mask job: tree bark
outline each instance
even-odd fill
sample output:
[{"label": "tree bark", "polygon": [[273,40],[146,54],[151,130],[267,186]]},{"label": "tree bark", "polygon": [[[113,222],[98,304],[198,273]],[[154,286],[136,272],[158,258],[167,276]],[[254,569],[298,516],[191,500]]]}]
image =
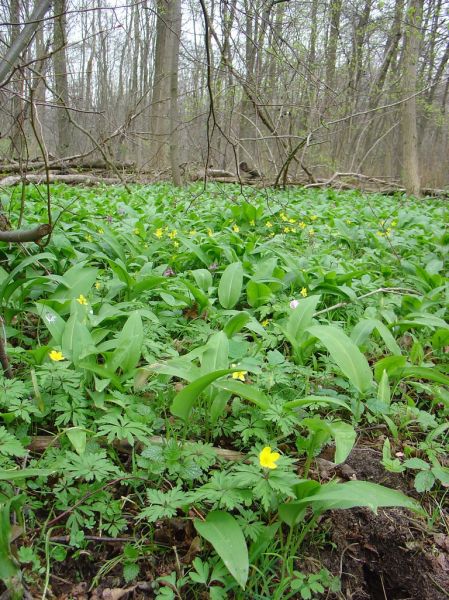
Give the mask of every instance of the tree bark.
[{"label": "tree bark", "polygon": [[56,102],[58,106],[56,110],[57,130],[57,141],[56,154],[60,157],[68,156],[70,153],[70,123],[67,108],[69,104],[68,81],[68,75],[66,45],[67,38],[66,31],[66,0],[54,0],[54,16],[53,49],[54,53],[53,60],[55,82]]},{"label": "tree bark", "polygon": [[417,79],[417,66],[421,34],[421,28],[424,0],[408,0],[405,27],[405,38],[403,52],[403,66],[402,89],[403,98],[407,98],[401,106],[401,124],[403,168],[403,181],[408,195],[420,196],[420,181],[416,103]]}]

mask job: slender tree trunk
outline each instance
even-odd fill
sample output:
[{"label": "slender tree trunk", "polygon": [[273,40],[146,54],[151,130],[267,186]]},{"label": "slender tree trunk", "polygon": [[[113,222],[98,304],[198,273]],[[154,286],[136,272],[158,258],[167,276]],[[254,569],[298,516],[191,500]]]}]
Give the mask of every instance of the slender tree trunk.
[{"label": "slender tree trunk", "polygon": [[[19,73],[18,77],[14,76],[12,83],[13,92],[11,112],[13,121],[11,127],[10,139],[11,141],[10,152],[13,157],[22,159],[25,147],[24,142],[24,134],[23,130],[24,124],[24,119],[23,102],[21,99],[23,92],[23,84]],[[10,12],[9,16],[11,21],[10,48],[14,46],[18,39],[20,34],[20,0],[11,0],[10,7]],[[16,67],[14,63],[11,67]]]},{"label": "slender tree trunk", "polygon": [[69,105],[68,80],[68,73],[66,49],[67,36],[66,31],[66,0],[54,0],[54,19],[53,48],[54,54],[53,58],[56,99],[56,103],[60,108],[56,108],[57,122],[57,143],[56,154],[60,157],[64,157],[69,155],[70,143],[70,123],[67,108]]},{"label": "slender tree trunk", "polygon": [[153,164],[156,168],[161,169],[167,166],[168,160],[169,148],[167,142],[169,105],[169,89],[170,79],[166,56],[167,46],[167,21],[170,0],[157,0],[156,48],[155,48],[153,84],[151,106],[151,121],[150,130],[154,141],[153,148]]},{"label": "slender tree trunk", "polygon": [[181,11],[181,0],[171,0],[170,7],[169,33],[167,41],[169,45],[168,58],[170,65],[170,111],[169,115],[170,129],[170,160],[173,184],[179,187],[182,183],[179,165],[180,164],[179,151],[179,121],[178,98],[178,86],[179,54],[182,16]]},{"label": "slender tree trunk", "polygon": [[424,0],[408,0],[406,16],[405,35],[403,54],[403,67],[402,90],[403,97],[407,98],[401,107],[401,122],[403,169],[403,179],[408,195],[420,196],[420,179],[417,122],[416,99],[415,95],[417,88],[417,66],[421,34],[421,28]]},{"label": "slender tree trunk", "polygon": [[329,108],[330,103],[333,96],[335,81],[336,66],[337,52],[342,4],[342,0],[331,0],[330,11],[330,15],[329,32],[326,53],[326,71],[325,80],[326,86],[324,104],[325,110]]}]

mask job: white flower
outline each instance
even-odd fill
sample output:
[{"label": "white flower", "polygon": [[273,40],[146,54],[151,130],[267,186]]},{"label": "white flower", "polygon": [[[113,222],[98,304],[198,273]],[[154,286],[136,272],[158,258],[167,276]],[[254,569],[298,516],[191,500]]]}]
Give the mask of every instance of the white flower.
[{"label": "white flower", "polygon": [[291,309],[296,309],[298,307],[299,303],[299,301],[295,299],[291,301],[289,306],[290,306]]},{"label": "white flower", "polygon": [[45,320],[46,319],[48,323],[54,323],[56,320],[56,316],[49,313],[48,312],[45,316]]}]

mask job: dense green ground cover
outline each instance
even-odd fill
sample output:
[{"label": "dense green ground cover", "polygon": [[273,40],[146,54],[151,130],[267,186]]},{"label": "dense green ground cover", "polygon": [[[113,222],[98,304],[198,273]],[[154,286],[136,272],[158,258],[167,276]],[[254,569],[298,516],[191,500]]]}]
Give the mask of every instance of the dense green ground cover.
[{"label": "dense green ground cover", "polygon": [[[150,593],[159,598],[309,598],[328,590],[337,593],[340,581],[319,565],[302,573],[297,561],[324,511],[336,508],[398,506],[410,507],[428,527],[444,524],[444,512],[429,510],[429,495],[442,507],[449,482],[447,463],[449,398],[448,264],[449,217],[444,203],[328,190],[278,192],[215,186],[182,190],[162,185],[136,188],[131,195],[120,189],[75,189],[57,185],[52,189],[53,217],[59,219],[48,246],[1,247],[0,298],[14,379],[1,378],[0,474],[1,490],[0,578],[20,595],[20,579],[28,588],[50,592],[65,569],[71,581],[88,577],[94,588],[109,572],[117,574],[129,585],[138,580],[152,581]],[[317,481],[312,464],[323,448],[331,447],[334,462],[343,463],[356,442],[369,433],[382,452],[384,468],[411,478],[419,504],[400,492],[358,481]],[[29,225],[46,220],[46,205],[40,191],[28,188]],[[20,204],[18,195],[1,199],[15,217]]]}]

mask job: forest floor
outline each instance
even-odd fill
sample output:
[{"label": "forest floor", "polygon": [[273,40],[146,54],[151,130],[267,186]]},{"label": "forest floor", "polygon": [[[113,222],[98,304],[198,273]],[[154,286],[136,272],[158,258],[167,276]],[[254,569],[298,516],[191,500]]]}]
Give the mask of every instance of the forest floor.
[{"label": "forest floor", "polygon": [[[0,291],[6,355],[13,377],[0,377],[0,598],[119,599],[254,599],[443,600],[449,596],[449,229],[449,213],[444,201],[325,189],[274,190],[215,184],[177,189],[167,185],[80,188],[58,184],[51,187],[52,221],[57,224],[47,245],[1,245]],[[47,221],[47,203],[43,188],[27,187],[28,228]],[[12,224],[20,211],[20,190],[12,188],[1,197]]]}]

